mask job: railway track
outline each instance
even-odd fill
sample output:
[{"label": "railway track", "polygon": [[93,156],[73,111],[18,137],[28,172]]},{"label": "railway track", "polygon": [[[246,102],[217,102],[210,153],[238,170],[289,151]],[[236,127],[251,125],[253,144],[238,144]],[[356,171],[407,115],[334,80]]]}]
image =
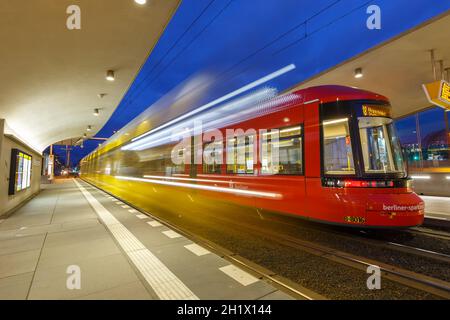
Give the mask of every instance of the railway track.
[{"label": "railway track", "polygon": [[326,297],[318,293],[304,287],[292,281],[246,259],[211,241],[173,224],[154,215],[117,196],[99,188],[91,183],[86,181],[91,186],[105,192],[142,213],[143,213],[165,225],[195,242],[202,245],[209,250],[249,272],[258,278],[263,279],[271,283],[275,287],[297,299],[308,300],[326,300]]},{"label": "railway track", "polygon": [[177,232],[185,236],[195,242],[207,248],[212,252],[231,262],[256,276],[257,278],[266,280],[279,289],[297,299],[314,300],[326,300],[327,298],[320,294],[302,286],[290,280],[239,255],[211,241],[160,218],[148,212],[138,208],[135,208],[161,223],[166,225]]},{"label": "railway track", "polygon": [[[382,277],[406,286],[429,293],[444,299],[450,299],[450,283],[445,281],[414,272],[384,263],[359,256],[354,255],[321,245],[308,241],[301,240],[291,236],[278,234],[267,230],[261,231],[261,229],[246,224],[244,228],[253,233],[294,249],[305,251],[316,256],[354,268],[366,272],[368,266],[375,266],[379,267],[382,273]],[[276,283],[290,292],[308,299],[314,299],[313,296],[323,298],[324,297],[305,288],[294,284],[287,279],[278,276],[274,277],[274,273],[261,267],[238,255],[190,232],[159,218],[148,212],[145,213],[185,235],[189,238],[206,245],[211,249],[222,256],[241,265],[264,278],[270,281],[276,280]],[[450,257],[444,257],[445,261],[450,262]],[[307,294],[303,293],[306,289]],[[238,227],[242,227],[241,223]]]},{"label": "railway track", "polygon": [[428,250],[416,247],[414,247],[406,245],[393,242],[388,242],[387,245],[394,246],[394,249],[397,248],[402,251],[409,253],[417,254],[420,255],[434,259],[440,260],[444,262],[450,263],[450,255],[438,252]]},{"label": "railway track", "polygon": [[[388,279],[401,285],[416,289],[444,299],[450,299],[450,283],[439,279],[405,269],[386,263],[351,254],[310,241],[303,240],[286,234],[277,233],[251,225],[242,221],[234,221],[235,227],[246,231],[292,249],[299,250],[336,263],[359,270],[365,274],[368,266],[378,266],[382,273],[382,278]],[[198,243],[204,245],[213,252],[238,265],[260,278],[270,282],[281,290],[296,298],[312,300],[317,299],[326,299],[326,297],[270,270],[243,257],[239,253],[231,251],[209,240],[194,233],[146,211],[135,207],[138,210],[148,215]],[[379,240],[361,238],[357,241],[363,241],[369,244],[384,247],[389,246],[389,248],[450,263],[450,257],[445,254],[434,252],[427,252],[418,248],[408,247],[393,243],[386,243]],[[349,234],[333,231],[337,235],[350,238]],[[230,224],[230,220],[219,222]],[[209,216],[220,220],[222,217]],[[120,199],[133,207],[133,204]]]},{"label": "railway track", "polygon": [[439,296],[446,299],[450,299],[450,283],[445,281],[434,278],[417,273],[394,266],[381,262],[354,255],[330,248],[310,242],[304,241],[290,236],[282,235],[270,234],[271,239],[297,249],[304,250],[315,255],[356,268],[365,272],[368,266],[379,266],[384,275],[387,279]]},{"label": "railway track", "polygon": [[[444,252],[408,245],[397,241],[383,240],[378,236],[376,232],[368,232],[361,230],[357,232],[353,229],[346,229],[346,231],[338,230],[337,228],[310,222],[308,220],[308,227],[310,227],[320,231],[333,234],[351,241],[355,241],[355,237],[357,237],[359,241],[368,245],[375,246],[398,251],[428,258],[439,260],[450,264],[450,252]],[[415,228],[414,229],[400,230],[396,230],[397,234],[401,233],[415,236],[416,235],[431,237],[442,240],[450,241],[450,234],[443,232],[437,232]],[[276,222],[291,226],[291,224],[279,219],[275,219]]]},{"label": "railway track", "polygon": [[421,235],[427,236],[439,239],[447,240],[450,241],[450,233],[443,231],[434,230],[421,228],[422,227],[417,227],[404,231],[410,234]]}]

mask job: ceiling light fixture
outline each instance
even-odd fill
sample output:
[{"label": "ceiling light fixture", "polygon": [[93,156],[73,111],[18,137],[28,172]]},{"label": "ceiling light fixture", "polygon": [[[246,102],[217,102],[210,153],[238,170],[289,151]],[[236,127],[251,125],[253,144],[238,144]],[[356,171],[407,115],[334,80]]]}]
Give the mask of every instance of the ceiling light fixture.
[{"label": "ceiling light fixture", "polygon": [[355,68],[354,77],[357,78],[362,78],[363,76],[362,68],[357,68],[356,70]]},{"label": "ceiling light fixture", "polygon": [[109,70],[107,71],[106,80],[110,81],[114,81],[115,79],[115,75],[113,70]]},{"label": "ceiling light fixture", "polygon": [[99,108],[95,108],[93,114],[95,116],[99,116]]},{"label": "ceiling light fixture", "polygon": [[87,131],[91,131],[92,130],[92,126],[90,125],[87,126]]},{"label": "ceiling light fixture", "polygon": [[134,0],[137,4],[142,5],[146,4],[147,0]]}]

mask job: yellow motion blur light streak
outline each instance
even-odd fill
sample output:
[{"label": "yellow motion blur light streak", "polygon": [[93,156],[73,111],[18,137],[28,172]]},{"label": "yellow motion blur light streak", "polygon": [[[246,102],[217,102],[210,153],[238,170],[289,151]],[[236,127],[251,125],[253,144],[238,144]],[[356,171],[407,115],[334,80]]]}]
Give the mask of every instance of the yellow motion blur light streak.
[{"label": "yellow motion blur light streak", "polygon": [[158,179],[165,180],[165,179],[170,180],[189,181],[196,182],[200,182],[219,183],[226,183],[226,184],[230,183],[230,181],[216,180],[201,179],[189,178],[174,177],[164,176],[144,175],[143,178]]},{"label": "yellow motion blur light streak", "polygon": [[196,189],[211,191],[227,193],[239,194],[243,195],[260,197],[265,198],[280,199],[282,198],[281,194],[268,192],[256,191],[237,189],[221,187],[198,185],[187,183],[173,182],[160,180],[140,178],[134,177],[121,176],[117,176],[114,178],[121,180],[139,181],[142,182],[164,185],[182,187]]}]

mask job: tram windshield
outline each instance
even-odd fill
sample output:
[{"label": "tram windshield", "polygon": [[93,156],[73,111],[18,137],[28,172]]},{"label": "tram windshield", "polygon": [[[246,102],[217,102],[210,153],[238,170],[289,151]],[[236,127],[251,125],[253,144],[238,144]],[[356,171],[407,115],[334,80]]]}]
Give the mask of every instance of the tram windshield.
[{"label": "tram windshield", "polygon": [[384,175],[407,176],[400,142],[395,129],[393,121],[390,117],[390,108],[387,104],[383,104],[355,101],[332,102],[321,105],[322,135],[322,162],[324,174],[337,176]]},{"label": "tram windshield", "polygon": [[365,173],[369,174],[384,173],[405,173],[405,168],[400,143],[392,119],[383,117],[358,117],[358,125]]}]

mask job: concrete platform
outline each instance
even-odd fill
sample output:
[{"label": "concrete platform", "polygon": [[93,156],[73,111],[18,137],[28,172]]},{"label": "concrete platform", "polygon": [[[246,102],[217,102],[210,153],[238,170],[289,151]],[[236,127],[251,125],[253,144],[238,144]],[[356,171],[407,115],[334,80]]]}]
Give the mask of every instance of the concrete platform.
[{"label": "concrete platform", "polygon": [[425,201],[425,224],[436,226],[440,226],[450,228],[450,197],[429,196],[425,196],[421,195],[420,197]]},{"label": "concrete platform", "polygon": [[262,280],[258,279],[160,223],[80,180],[69,179],[43,186],[42,192],[8,218],[0,221],[0,299],[273,299],[293,299]]}]

